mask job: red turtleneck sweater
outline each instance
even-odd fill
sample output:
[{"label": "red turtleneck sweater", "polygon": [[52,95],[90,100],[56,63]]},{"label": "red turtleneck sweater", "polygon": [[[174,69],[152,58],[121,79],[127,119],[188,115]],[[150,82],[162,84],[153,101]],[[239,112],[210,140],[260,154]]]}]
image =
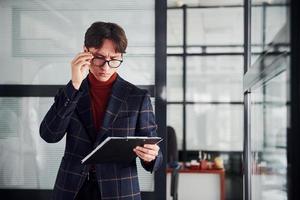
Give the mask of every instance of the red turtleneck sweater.
[{"label": "red turtleneck sweater", "polygon": [[90,85],[91,108],[92,110],[93,120],[96,131],[98,132],[102,124],[106,109],[111,92],[112,87],[117,77],[117,73],[114,73],[110,78],[110,79],[104,82],[97,80],[93,74],[89,72],[88,78]]}]

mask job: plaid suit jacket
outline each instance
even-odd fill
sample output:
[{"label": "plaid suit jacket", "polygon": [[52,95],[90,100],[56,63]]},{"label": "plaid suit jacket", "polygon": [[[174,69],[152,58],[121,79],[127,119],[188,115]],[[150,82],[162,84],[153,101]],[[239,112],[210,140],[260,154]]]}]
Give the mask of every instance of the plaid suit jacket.
[{"label": "plaid suit jacket", "polygon": [[[40,136],[47,142],[52,143],[57,142],[63,138],[66,133],[66,142],[65,151],[59,169],[53,191],[52,199],[59,200],[70,200],[74,199],[86,178],[90,166],[81,164],[81,160],[108,136],[156,136],[156,131],[157,127],[154,116],[149,94],[124,80],[118,75],[116,82],[114,83],[102,125],[99,132],[96,132],[93,123],[91,111],[88,80],[84,79],[78,91],[75,90],[70,81],[65,87],[60,89],[56,95],[54,103],[44,118],[40,126]],[[130,163],[108,163],[96,165],[96,171],[99,188],[101,192],[101,198],[113,200],[118,199],[132,199],[136,200],[141,198],[137,174],[137,169],[135,161]],[[162,162],[162,155],[160,151],[159,154],[153,162],[146,164],[141,161],[143,167],[148,171],[152,172],[158,169]]]}]

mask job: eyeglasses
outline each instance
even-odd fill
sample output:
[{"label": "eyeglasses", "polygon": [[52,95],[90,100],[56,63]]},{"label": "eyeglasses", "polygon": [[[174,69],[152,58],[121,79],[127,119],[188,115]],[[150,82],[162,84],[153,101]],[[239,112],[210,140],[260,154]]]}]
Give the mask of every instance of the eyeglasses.
[{"label": "eyeglasses", "polygon": [[110,60],[107,60],[101,57],[93,56],[95,57],[91,60],[91,64],[98,67],[102,67],[103,66],[107,63],[109,64],[107,65],[111,68],[117,68],[122,64],[123,60],[114,59]]}]

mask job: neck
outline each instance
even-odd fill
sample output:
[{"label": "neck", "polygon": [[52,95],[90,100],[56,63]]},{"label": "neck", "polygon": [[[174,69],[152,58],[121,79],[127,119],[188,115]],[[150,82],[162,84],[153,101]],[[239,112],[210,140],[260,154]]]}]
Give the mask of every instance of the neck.
[{"label": "neck", "polygon": [[97,80],[95,76],[91,73],[89,73],[88,78],[90,85],[92,88],[97,87],[97,88],[100,87],[102,88],[111,87],[114,83],[117,77],[117,73],[115,73],[106,81],[101,81]]}]

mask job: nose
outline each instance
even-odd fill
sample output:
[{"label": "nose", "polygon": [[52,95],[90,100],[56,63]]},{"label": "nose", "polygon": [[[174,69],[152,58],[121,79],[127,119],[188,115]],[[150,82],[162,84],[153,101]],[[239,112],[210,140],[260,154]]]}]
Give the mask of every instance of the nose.
[{"label": "nose", "polygon": [[105,62],[102,66],[98,67],[106,71],[109,67],[108,62],[109,61],[105,61]]}]

